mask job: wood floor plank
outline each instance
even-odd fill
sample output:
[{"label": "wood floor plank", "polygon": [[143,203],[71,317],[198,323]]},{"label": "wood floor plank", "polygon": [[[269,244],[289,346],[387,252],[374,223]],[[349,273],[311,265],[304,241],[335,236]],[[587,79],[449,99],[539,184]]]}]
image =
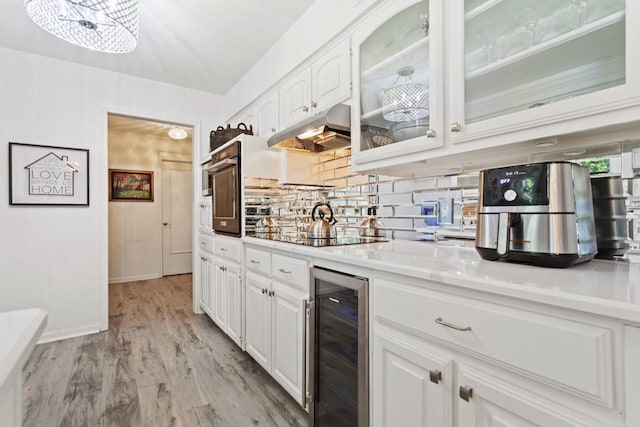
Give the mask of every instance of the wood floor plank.
[{"label": "wood floor plank", "polygon": [[205,315],[193,315],[191,295],[191,274],[109,285],[109,331],[37,346],[24,369],[25,383],[24,426],[33,426],[166,426],[170,427],[213,426],[307,426],[307,415],[273,379],[233,342]]}]

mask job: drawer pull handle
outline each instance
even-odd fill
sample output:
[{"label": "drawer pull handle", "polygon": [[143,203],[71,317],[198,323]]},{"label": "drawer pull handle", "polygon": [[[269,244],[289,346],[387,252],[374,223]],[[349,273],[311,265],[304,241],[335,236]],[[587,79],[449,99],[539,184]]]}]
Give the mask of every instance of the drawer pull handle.
[{"label": "drawer pull handle", "polygon": [[473,388],[464,386],[460,386],[459,390],[459,394],[460,398],[468,402],[473,396]]},{"label": "drawer pull handle", "polygon": [[285,270],[281,268],[278,271],[284,274],[290,274],[293,272]]},{"label": "drawer pull handle", "polygon": [[436,319],[435,318],[435,322],[439,324],[456,330],[465,332],[467,331],[471,331],[472,329],[470,326],[464,327],[457,326],[450,323],[446,322],[440,317]]},{"label": "drawer pull handle", "polygon": [[442,378],[442,374],[441,371],[436,370],[434,371],[429,371],[430,381],[436,384],[439,384],[439,382]]},{"label": "drawer pull handle", "polygon": [[252,259],[252,260],[249,261],[253,264],[260,264],[260,262]]},{"label": "drawer pull handle", "polygon": [[228,250],[226,248],[222,247],[219,249],[223,252],[227,252]]}]

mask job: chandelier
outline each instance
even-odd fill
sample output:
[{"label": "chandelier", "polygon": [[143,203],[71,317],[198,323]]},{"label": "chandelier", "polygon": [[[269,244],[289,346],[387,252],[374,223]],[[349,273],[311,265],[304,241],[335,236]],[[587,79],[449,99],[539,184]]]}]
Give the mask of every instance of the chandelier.
[{"label": "chandelier", "polygon": [[391,88],[384,90],[382,97],[383,116],[386,120],[395,122],[412,121],[424,118],[429,115],[429,105],[428,91],[426,85],[414,82],[411,76],[414,72],[414,67],[409,66],[398,69],[398,77]]},{"label": "chandelier", "polygon": [[55,36],[75,45],[102,52],[113,53],[125,53],[134,50],[137,44],[138,30],[138,0],[25,0],[26,11],[30,18],[38,25]]}]

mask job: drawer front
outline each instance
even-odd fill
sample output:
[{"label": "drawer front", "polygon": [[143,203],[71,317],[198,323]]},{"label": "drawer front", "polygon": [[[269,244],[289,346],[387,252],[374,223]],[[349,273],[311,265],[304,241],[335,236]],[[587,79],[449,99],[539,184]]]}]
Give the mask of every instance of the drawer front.
[{"label": "drawer front", "polygon": [[307,261],[278,254],[272,254],[272,278],[280,282],[291,286],[304,292],[308,292],[309,288],[309,266]]},{"label": "drawer front", "polygon": [[200,235],[199,238],[199,247],[200,249],[208,252],[213,254],[214,252],[214,241],[212,236],[206,236]]},{"label": "drawer front", "polygon": [[390,321],[397,326],[405,327],[450,346],[490,358],[510,366],[512,370],[607,407],[614,407],[614,384],[613,340],[614,330],[593,325],[443,293],[407,284],[402,284],[384,280],[376,280],[374,287],[374,315],[379,322]]},{"label": "drawer front", "polygon": [[215,254],[239,263],[241,260],[241,242],[239,238],[226,237],[220,236],[215,236]]},{"label": "drawer front", "polygon": [[251,248],[246,248],[245,256],[245,262],[246,268],[254,271],[264,276],[271,277],[271,256],[270,252],[265,251]]}]

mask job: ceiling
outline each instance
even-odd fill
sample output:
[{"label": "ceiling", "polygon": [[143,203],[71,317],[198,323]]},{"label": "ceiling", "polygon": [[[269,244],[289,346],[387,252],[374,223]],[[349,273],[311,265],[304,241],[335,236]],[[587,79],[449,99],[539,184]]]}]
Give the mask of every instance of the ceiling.
[{"label": "ceiling", "polygon": [[0,0],[0,46],[65,60],[217,94],[223,95],[238,81],[265,52],[315,0],[140,0],[138,47],[133,52],[125,54],[105,54],[78,47],[61,40],[41,29],[29,19],[24,9],[24,0]]},{"label": "ceiling", "polygon": [[116,131],[161,137],[168,137],[169,130],[174,127],[179,127],[187,131],[187,136],[186,140],[191,141],[192,139],[192,127],[185,125],[176,125],[168,123],[159,122],[118,115],[112,114],[108,114],[108,127],[109,131]]}]

